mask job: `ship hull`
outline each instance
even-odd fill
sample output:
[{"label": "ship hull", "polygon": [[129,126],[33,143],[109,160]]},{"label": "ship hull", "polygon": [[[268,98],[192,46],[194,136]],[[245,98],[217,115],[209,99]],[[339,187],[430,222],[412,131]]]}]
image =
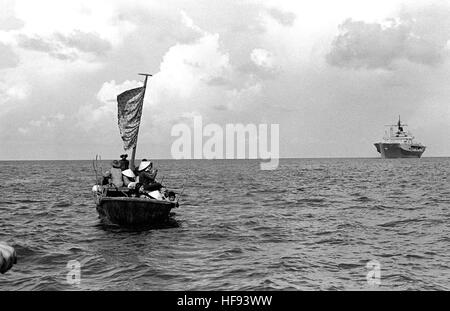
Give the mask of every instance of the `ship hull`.
[{"label": "ship hull", "polygon": [[425,147],[420,145],[413,145],[394,143],[374,143],[375,146],[380,154],[382,158],[420,158],[425,151]]}]

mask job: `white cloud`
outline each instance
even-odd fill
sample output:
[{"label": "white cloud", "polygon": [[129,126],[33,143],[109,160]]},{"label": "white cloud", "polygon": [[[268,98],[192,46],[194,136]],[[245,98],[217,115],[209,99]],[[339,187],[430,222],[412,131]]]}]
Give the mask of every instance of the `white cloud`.
[{"label": "white cloud", "polygon": [[[367,2],[358,0],[297,2],[280,0],[212,2],[208,0],[189,2],[178,0],[163,2],[141,0],[28,1],[18,0],[18,6],[10,6],[5,20],[0,11],[0,41],[18,56],[17,67],[0,69],[0,141],[9,148],[0,149],[0,158],[14,158],[13,153],[27,152],[24,147],[15,143],[4,133],[20,124],[18,131],[40,148],[59,154],[56,150],[65,150],[76,157],[96,150],[115,153],[121,146],[117,126],[117,95],[126,89],[137,87],[143,82],[134,73],[145,71],[153,73],[146,95],[140,136],[152,150],[161,150],[160,156],[169,156],[162,149],[170,143],[170,126],[175,122],[188,122],[188,116],[201,115],[204,121],[222,124],[231,122],[252,123],[264,122],[281,124],[283,150],[293,156],[326,155],[333,153],[341,155],[374,156],[371,144],[346,149],[336,142],[346,140],[358,141],[374,132],[377,139],[383,121],[399,113],[411,120],[417,110],[424,115],[430,108],[437,111],[428,114],[430,120],[439,119],[442,129],[434,132],[448,132],[446,105],[449,71],[445,58],[431,66],[417,64],[428,44],[403,44],[403,50],[410,52],[398,58],[383,52],[388,63],[401,62],[396,71],[374,70],[345,70],[327,64],[325,56],[330,50],[332,41],[339,33],[338,25],[349,18],[367,25],[380,25],[382,31],[400,33],[384,20],[393,16],[402,25],[407,19],[407,14],[417,15],[410,7],[424,12],[424,1],[384,0]],[[427,42],[445,42],[444,53],[448,53],[448,41],[442,40],[447,24],[444,10],[435,19],[433,14],[423,15],[427,22],[415,24],[412,38],[427,38]],[[387,48],[382,41],[370,47],[371,53]],[[42,119],[41,114],[50,111],[63,113]],[[378,66],[380,57],[362,59]],[[366,133],[356,133],[353,128],[362,128]],[[38,132],[36,126],[45,131],[45,137]],[[434,106],[427,106],[432,95]],[[319,131],[310,130],[321,123]],[[356,48],[357,55],[366,55]],[[399,4],[407,4],[403,10]]]},{"label": "white cloud", "polygon": [[[162,134],[171,132],[166,128],[175,122],[186,119],[185,117],[193,114],[213,117],[210,111],[216,111],[217,115],[223,115],[224,110],[241,111],[251,110],[254,105],[254,99],[262,92],[262,85],[251,76],[244,76],[231,64],[229,55],[222,45],[219,34],[210,33],[199,28],[186,13],[182,12],[180,17],[186,26],[194,29],[202,35],[192,43],[178,43],[169,48],[162,59],[159,70],[149,81],[145,100],[143,126],[146,122],[152,129],[147,131],[158,137]],[[108,126],[115,130],[117,114],[117,95],[125,90],[141,86],[143,82],[133,81],[127,81],[120,83],[111,81],[104,83],[97,94],[98,104],[90,103],[80,108],[78,116],[79,121],[78,125],[87,130],[92,129],[94,125],[104,124],[101,128]],[[253,55],[258,64],[265,67],[273,65],[272,56],[268,51],[256,49]],[[224,83],[210,83],[219,80]],[[145,133],[145,128],[140,132]]]},{"label": "white cloud", "polygon": [[1,0],[0,4],[1,8],[0,13],[0,30],[3,30],[8,31],[18,29],[22,27],[23,27],[24,22],[19,19],[15,16],[15,2],[12,0]]},{"label": "white cloud", "polygon": [[327,57],[329,63],[336,66],[349,68],[392,69],[398,61],[406,60],[410,62],[427,65],[435,65],[443,62],[449,55],[446,43],[450,40],[450,7],[446,5],[442,6],[431,5],[418,11],[406,10],[400,12],[400,16],[388,19],[383,22],[370,23],[348,19],[339,26],[340,32],[333,42],[332,48]]},{"label": "white cloud", "polygon": [[251,54],[250,56],[252,61],[258,66],[269,69],[274,67],[274,61],[272,53],[266,50],[262,49],[254,49]]},{"label": "white cloud", "polygon": [[31,120],[28,122],[27,126],[22,126],[16,129],[18,132],[23,135],[34,133],[37,131],[42,134],[42,131],[45,130],[53,129],[62,124],[66,117],[63,113],[58,113],[46,116],[44,115],[37,119]]},{"label": "white cloud", "polygon": [[19,63],[19,59],[18,56],[12,48],[11,46],[4,44],[0,42],[0,70],[4,69],[5,68],[12,68],[16,67]]},{"label": "white cloud", "polygon": [[11,80],[4,82],[0,81],[0,107],[3,107],[1,112],[5,113],[9,111],[15,107],[11,103],[19,104],[18,103],[24,104],[26,99],[28,98],[30,93],[29,87],[24,81]]},{"label": "white cloud", "polygon": [[134,25],[128,21],[123,21],[113,20],[117,12],[117,7],[124,1],[116,1],[112,6],[110,1],[103,0],[89,1],[85,0],[75,1],[69,1],[45,0],[39,1],[17,0],[15,12],[17,17],[26,22],[20,33],[32,35],[37,33],[41,36],[50,36],[56,32],[68,35],[75,30],[83,32],[96,32],[101,34],[103,38],[115,44],[120,43],[124,35],[135,29]]},{"label": "white cloud", "polygon": [[168,52],[166,53],[160,66],[160,70],[155,76],[153,80],[154,88],[165,95],[176,94],[182,98],[190,96],[195,89],[202,83],[216,77],[224,77],[230,74],[231,67],[228,55],[220,50],[219,34],[207,34],[192,44],[178,44],[170,48]]},{"label": "white cloud", "polygon": [[122,83],[118,84],[113,79],[112,81],[103,83],[96,96],[98,103],[94,104],[91,103],[80,106],[77,115],[77,125],[87,131],[91,130],[93,128],[98,127],[99,124],[103,124],[105,121],[112,125],[111,120],[116,120],[117,116],[117,96],[124,91],[134,88],[142,86],[142,83],[135,80],[131,81],[127,80]]},{"label": "white cloud", "polygon": [[296,17],[295,13],[280,10],[280,9],[273,7],[269,9],[268,8],[268,12],[271,17],[284,26],[291,26],[294,24]]},{"label": "white cloud", "polygon": [[135,88],[142,86],[142,83],[135,80],[131,81],[127,80],[120,84],[116,84],[115,79],[109,82],[105,82],[102,86],[100,90],[97,94],[97,99],[101,102],[106,104],[115,103],[118,95],[123,92],[130,89]]},{"label": "white cloud", "polygon": [[39,128],[44,127],[52,128],[56,126],[57,124],[62,122],[65,118],[65,115],[61,113],[57,113],[52,115],[47,116],[43,116],[40,118],[36,120],[31,120],[29,123],[30,126]]},{"label": "white cloud", "polygon": [[30,129],[21,127],[18,128],[19,133],[20,133],[24,135],[28,133],[29,133]]},{"label": "white cloud", "polygon": [[29,93],[29,91],[26,85],[13,85],[7,89],[5,93],[8,98],[10,99],[23,101],[24,100],[28,97]]}]

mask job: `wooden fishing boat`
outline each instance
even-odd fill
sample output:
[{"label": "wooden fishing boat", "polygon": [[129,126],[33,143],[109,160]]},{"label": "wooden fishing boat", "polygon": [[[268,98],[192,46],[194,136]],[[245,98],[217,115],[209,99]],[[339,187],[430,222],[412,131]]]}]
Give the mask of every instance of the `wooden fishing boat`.
[{"label": "wooden fishing boat", "polygon": [[159,200],[148,198],[143,198],[131,197],[131,191],[127,188],[117,188],[119,189],[105,187],[96,194],[96,207],[101,219],[107,223],[117,224],[117,225],[130,227],[152,225],[162,224],[166,222],[170,219],[170,211],[178,206],[178,202],[172,201]]},{"label": "wooden fishing boat", "polygon": [[[169,220],[171,210],[179,205],[177,195],[172,200],[164,199],[154,199],[149,196],[139,195],[139,191],[122,187],[118,188],[113,185],[103,185],[99,179],[95,162],[94,163],[94,168],[97,178],[97,183],[92,190],[94,194],[97,212],[102,220],[108,224],[113,224],[130,227],[163,224]],[[139,74],[145,76],[144,86],[126,91],[117,96],[118,106],[118,123],[125,150],[132,150],[132,155],[130,163],[130,169],[134,171],[135,167],[134,163],[136,154],[138,132],[143,108],[143,103],[149,74]]]}]

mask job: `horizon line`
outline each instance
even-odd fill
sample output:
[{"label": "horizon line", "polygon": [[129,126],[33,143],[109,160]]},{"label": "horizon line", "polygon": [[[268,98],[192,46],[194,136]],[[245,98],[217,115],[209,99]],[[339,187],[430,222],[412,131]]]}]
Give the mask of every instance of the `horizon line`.
[{"label": "horizon line", "polygon": [[[336,157],[331,156],[329,157],[279,157],[278,159],[282,160],[295,159],[384,159],[379,156],[377,157],[374,156],[370,157],[354,157],[350,156]],[[205,160],[209,161],[222,160],[226,160],[230,161],[237,160],[247,160],[266,161],[271,159],[254,158],[234,159],[219,158],[215,159],[194,159],[196,158],[188,159],[184,159],[162,158],[152,158],[151,161],[163,161],[167,160],[180,161],[190,161],[194,160],[198,161]],[[18,159],[20,160],[14,159],[0,159],[0,162],[25,161],[89,161],[96,160],[93,158],[91,159]],[[450,156],[426,156],[420,158],[450,158]],[[112,159],[103,159],[100,161],[106,161],[119,160],[111,158]],[[135,160],[141,160],[140,158]]]}]

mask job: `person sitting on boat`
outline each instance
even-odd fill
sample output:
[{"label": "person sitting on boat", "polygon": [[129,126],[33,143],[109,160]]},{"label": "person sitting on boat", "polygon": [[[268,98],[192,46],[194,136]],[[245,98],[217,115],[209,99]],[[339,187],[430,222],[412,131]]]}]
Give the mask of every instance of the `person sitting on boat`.
[{"label": "person sitting on boat", "polygon": [[151,166],[153,165],[152,162],[146,159],[142,159],[140,164],[137,168],[136,166],[134,172],[137,177],[136,178],[137,182],[139,182],[139,176],[140,172],[145,170],[146,168],[147,170],[147,166]]},{"label": "person sitting on boat", "polygon": [[103,187],[105,185],[109,185],[110,183],[111,177],[111,173],[110,171],[106,171],[103,175],[102,183]]},{"label": "person sitting on boat", "polygon": [[171,191],[169,191],[167,195],[168,200],[170,201],[174,201],[176,200],[176,196],[175,192]]},{"label": "person sitting on boat", "polygon": [[131,197],[142,198],[150,199],[152,198],[144,189],[143,185],[140,183],[135,183],[135,186],[130,193]]},{"label": "person sitting on boat", "polygon": [[122,187],[123,186],[122,171],[120,167],[120,164],[118,160],[114,160],[113,162],[112,160],[112,167],[110,170],[111,176],[110,181],[110,185],[112,185],[118,188]]},{"label": "person sitting on boat", "polygon": [[163,187],[162,186],[161,184],[155,181],[156,176],[158,172],[158,170],[157,169],[153,169],[153,163],[144,159],[141,162],[138,169],[138,181],[143,185],[144,189],[144,190],[149,191],[159,190]]},{"label": "person sitting on boat", "polygon": [[134,187],[136,184],[136,176],[132,170],[131,169],[127,169],[123,171],[122,171],[124,187],[125,186],[129,188],[134,188]]},{"label": "person sitting on boat", "polygon": [[170,191],[163,186],[163,188],[161,188],[160,192],[162,195],[162,199],[172,201],[176,200],[175,199],[175,192],[171,191]]},{"label": "person sitting on boat", "polygon": [[120,163],[120,167],[122,171],[124,171],[128,169],[129,169],[129,161],[127,159],[128,155],[127,154],[124,154],[120,155],[121,160],[119,161]]}]

